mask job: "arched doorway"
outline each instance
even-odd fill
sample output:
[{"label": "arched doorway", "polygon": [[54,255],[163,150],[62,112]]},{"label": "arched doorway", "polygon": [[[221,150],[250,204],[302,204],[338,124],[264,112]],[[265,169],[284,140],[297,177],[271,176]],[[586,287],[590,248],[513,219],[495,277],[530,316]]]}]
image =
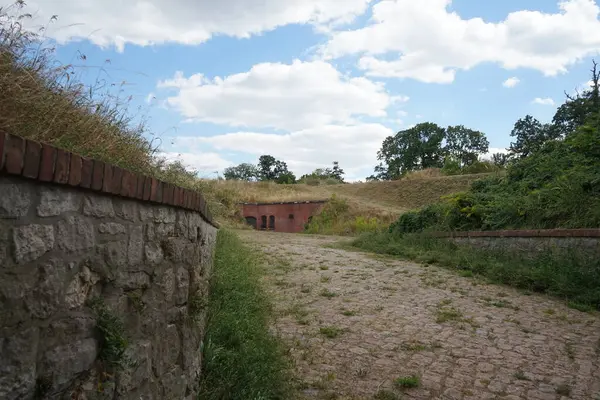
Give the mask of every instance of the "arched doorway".
[{"label": "arched doorway", "polygon": [[269,229],[271,230],[275,230],[275,218],[272,214],[270,217],[269,215]]},{"label": "arched doorway", "polygon": [[266,230],[267,228],[267,217],[268,216],[264,215],[262,216],[261,217],[261,225],[260,229],[262,230]]},{"label": "arched doorway", "polygon": [[250,216],[246,217],[245,216],[246,223],[251,226],[255,229],[257,228],[257,221],[256,217]]}]

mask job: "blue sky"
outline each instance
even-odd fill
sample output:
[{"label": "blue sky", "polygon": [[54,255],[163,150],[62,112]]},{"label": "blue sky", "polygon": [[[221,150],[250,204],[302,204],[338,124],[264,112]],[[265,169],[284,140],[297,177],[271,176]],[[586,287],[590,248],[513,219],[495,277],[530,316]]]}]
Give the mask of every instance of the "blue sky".
[{"label": "blue sky", "polygon": [[[65,0],[29,0],[28,11],[33,11],[35,24],[43,24],[55,13],[60,19],[48,27],[47,36],[58,43],[57,54],[60,61],[80,65],[81,79],[90,84],[98,78],[110,83],[124,82],[122,97],[132,95],[131,110],[140,107],[151,131],[161,141],[160,151],[170,159],[180,158],[203,176],[215,176],[215,172],[239,162],[256,162],[260,154],[271,154],[283,160],[299,175],[338,160],[352,181],[371,174],[383,138],[419,122],[430,121],[444,126],[459,124],[485,132],[493,148],[502,149],[510,144],[509,132],[517,119],[528,114],[547,122],[564,99],[564,92],[583,87],[589,78],[590,60],[600,52],[599,6],[595,0],[513,0],[493,1],[467,0],[311,0],[220,0],[184,0],[173,3],[162,0],[132,1],[124,5],[118,0],[81,0],[75,7]],[[80,53],[86,54],[86,61],[78,59]]]}]

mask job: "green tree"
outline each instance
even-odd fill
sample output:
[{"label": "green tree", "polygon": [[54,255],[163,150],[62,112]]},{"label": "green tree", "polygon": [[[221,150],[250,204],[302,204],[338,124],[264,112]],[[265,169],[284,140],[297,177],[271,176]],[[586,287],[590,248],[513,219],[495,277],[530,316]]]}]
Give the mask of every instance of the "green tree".
[{"label": "green tree", "polygon": [[278,183],[296,183],[296,176],[290,171],[288,169],[287,164],[283,161],[275,159],[272,155],[263,155],[259,157],[258,172],[259,180],[268,181],[274,181]]},{"label": "green tree", "polygon": [[444,151],[442,148],[442,142],[445,136],[445,129],[433,123],[422,123],[410,128],[399,132],[394,136],[387,137],[384,141],[381,148],[378,153],[378,158],[385,166],[381,165],[379,172],[379,176],[395,179],[410,171],[434,167],[443,167]]},{"label": "green tree", "polygon": [[505,168],[508,164],[510,160],[510,156],[508,154],[502,153],[494,153],[492,156],[492,162],[497,166],[503,168]]},{"label": "green tree", "polygon": [[516,140],[510,144],[509,150],[511,155],[517,158],[521,158],[526,157],[538,150],[548,141],[557,137],[557,130],[553,129],[551,124],[543,124],[529,114],[516,122],[510,136],[515,138]]},{"label": "green tree", "polygon": [[478,161],[480,155],[488,152],[489,143],[484,133],[467,128],[462,125],[450,126],[446,129],[445,136],[445,142],[444,151],[446,155],[451,157],[459,162],[460,167],[466,167]]},{"label": "green tree", "polygon": [[330,171],[329,176],[341,182],[345,182],[344,181],[343,175],[345,174],[344,170],[339,167],[339,165],[338,161],[333,161],[333,167]]},{"label": "green tree", "polygon": [[229,167],[224,170],[224,176],[226,180],[236,180],[253,181],[258,178],[258,171],[257,167],[253,164],[249,163],[242,163],[236,166]]}]

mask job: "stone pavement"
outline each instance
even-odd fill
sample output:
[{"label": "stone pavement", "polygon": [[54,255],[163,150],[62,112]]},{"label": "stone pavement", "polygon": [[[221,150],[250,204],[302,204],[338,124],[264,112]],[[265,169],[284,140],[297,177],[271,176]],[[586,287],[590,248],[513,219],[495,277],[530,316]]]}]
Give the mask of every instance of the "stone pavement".
[{"label": "stone pavement", "polygon": [[[305,399],[452,399],[560,400],[567,399],[591,400],[600,399],[600,319],[597,313],[584,313],[568,308],[559,300],[541,295],[523,293],[508,287],[489,284],[476,277],[462,277],[453,272],[436,267],[323,246],[345,240],[341,238],[248,231],[240,235],[263,251],[269,268],[265,281],[274,301],[276,316],[274,328],[288,346],[298,381],[298,397]],[[395,382],[398,378],[413,375],[419,378],[418,387],[400,387]]]}]

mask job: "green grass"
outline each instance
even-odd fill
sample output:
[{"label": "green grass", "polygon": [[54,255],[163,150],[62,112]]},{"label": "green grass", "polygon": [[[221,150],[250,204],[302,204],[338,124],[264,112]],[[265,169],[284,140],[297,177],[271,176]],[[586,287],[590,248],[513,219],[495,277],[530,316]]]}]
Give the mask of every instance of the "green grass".
[{"label": "green grass", "polygon": [[258,255],[242,244],[234,233],[221,229],[218,234],[213,275],[211,281],[211,291],[209,301],[209,319],[205,341],[203,370],[199,398],[207,400],[285,399],[289,398],[290,388],[289,366],[285,358],[283,345],[269,332],[269,321],[271,317],[271,304],[260,284],[260,279],[264,271]]},{"label": "green grass", "polygon": [[394,380],[394,384],[398,387],[403,388],[414,388],[419,386],[420,384],[420,378],[416,375],[412,374],[414,375],[405,376],[397,378]]},{"label": "green grass", "polygon": [[485,277],[492,283],[500,283],[528,291],[548,294],[564,299],[574,308],[582,310],[596,309],[600,310],[600,259],[595,259],[576,252],[555,250],[550,250],[529,258],[517,253],[486,250],[457,245],[448,240],[428,237],[424,234],[405,234],[404,236],[387,233],[366,234],[354,240],[352,245],[360,249],[382,254],[386,254],[413,260],[434,260],[437,265],[454,270],[464,276],[470,271],[473,275]]},{"label": "green grass", "polygon": [[336,338],[344,332],[344,330],[340,328],[333,326],[328,326],[326,327],[321,327],[319,330],[320,333],[326,337],[330,339]]}]

